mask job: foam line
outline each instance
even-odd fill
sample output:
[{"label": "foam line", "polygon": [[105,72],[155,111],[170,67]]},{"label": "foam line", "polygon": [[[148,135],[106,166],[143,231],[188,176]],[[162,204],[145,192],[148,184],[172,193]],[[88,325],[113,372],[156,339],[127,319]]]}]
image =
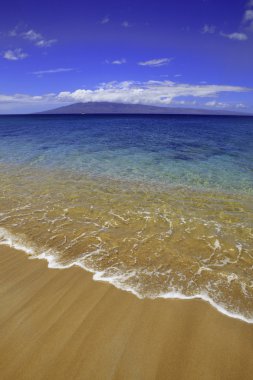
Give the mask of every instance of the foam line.
[{"label": "foam line", "polygon": [[[130,273],[123,275],[106,276],[105,271],[95,271],[79,262],[75,262],[68,264],[61,264],[57,262],[57,253],[52,250],[40,251],[36,248],[23,242],[21,237],[14,235],[4,228],[0,228],[0,245],[6,245],[17,250],[20,250],[26,253],[31,259],[42,259],[47,261],[49,268],[60,269],[66,269],[75,266],[77,266],[93,274],[93,279],[96,281],[100,281],[107,282],[119,289],[130,292],[141,299],[144,298],[132,287],[128,285],[123,285],[121,281],[119,281],[123,276],[126,278],[130,277],[134,274]],[[253,323],[253,318],[247,318],[240,314],[231,312],[227,310],[221,305],[217,303],[206,293],[197,294],[192,296],[187,296],[177,291],[171,291],[167,293],[162,293],[155,297],[150,296],[151,299],[159,298],[168,299],[179,299],[184,300],[201,299],[206,302],[207,302],[219,312],[231,318],[238,319],[249,324]]]}]

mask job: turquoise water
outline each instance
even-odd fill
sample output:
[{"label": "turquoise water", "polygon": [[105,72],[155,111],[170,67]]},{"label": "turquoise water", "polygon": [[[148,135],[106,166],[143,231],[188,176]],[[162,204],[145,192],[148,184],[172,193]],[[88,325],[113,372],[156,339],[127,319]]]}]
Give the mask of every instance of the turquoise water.
[{"label": "turquoise water", "polygon": [[175,116],[171,117],[161,116],[128,116],[123,117],[93,116],[17,116],[13,117],[0,117],[0,162],[5,163],[71,170],[78,172],[123,179],[163,183],[174,186],[179,185],[195,187],[212,188],[230,191],[241,191],[252,192],[253,184],[253,118],[248,118]]},{"label": "turquoise water", "polygon": [[141,298],[202,298],[227,315],[253,323],[253,243],[253,118],[243,117],[171,116],[56,116],[37,115],[33,116],[0,116],[0,168],[1,182],[0,205],[0,242],[22,249],[34,257],[48,259],[49,266],[63,268],[78,265],[94,274],[94,279],[108,281],[118,288],[129,291]]}]

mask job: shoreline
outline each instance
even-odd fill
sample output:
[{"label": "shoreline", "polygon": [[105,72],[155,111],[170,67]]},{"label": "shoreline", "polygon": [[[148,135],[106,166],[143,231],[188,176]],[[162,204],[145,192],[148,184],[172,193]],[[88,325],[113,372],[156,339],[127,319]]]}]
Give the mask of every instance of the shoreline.
[{"label": "shoreline", "polygon": [[42,252],[37,256],[33,256],[33,248],[19,242],[18,237],[9,233],[9,231],[4,228],[0,228],[0,247],[5,246],[16,250],[21,251],[31,259],[38,260],[45,260],[49,269],[68,269],[76,267],[90,274],[91,274],[93,281],[101,282],[113,286],[117,289],[121,291],[129,293],[141,300],[147,299],[150,300],[160,299],[171,300],[198,300],[206,303],[213,308],[218,312],[226,316],[226,317],[236,319],[242,322],[253,325],[253,318],[249,319],[240,314],[236,314],[227,310],[222,306],[214,301],[208,294],[199,294],[191,296],[188,296],[176,291],[165,293],[153,298],[151,297],[142,297],[136,292],[134,288],[119,285],[117,281],[113,281],[113,277],[104,277],[102,272],[95,271],[83,265],[78,262],[75,262],[69,265],[65,265],[60,266],[55,260],[52,254],[46,252]]},{"label": "shoreline", "polygon": [[48,268],[44,260],[29,259],[25,253],[0,245],[0,296],[1,300],[0,317],[0,374],[2,379],[83,379],[166,379],[170,377],[177,379],[251,379],[253,368],[252,356],[253,352],[253,325],[225,316],[201,300],[139,299],[130,293],[119,290],[108,283],[93,281],[91,274],[77,267],[61,270]]}]

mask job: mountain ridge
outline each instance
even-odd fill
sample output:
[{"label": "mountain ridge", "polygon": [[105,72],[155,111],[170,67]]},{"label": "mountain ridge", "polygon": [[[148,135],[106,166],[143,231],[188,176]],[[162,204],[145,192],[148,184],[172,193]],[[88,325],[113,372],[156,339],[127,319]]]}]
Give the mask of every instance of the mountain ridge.
[{"label": "mountain ridge", "polygon": [[146,114],[175,115],[225,115],[249,116],[253,116],[253,115],[241,112],[222,110],[215,110],[199,109],[191,108],[169,107],[165,107],[155,106],[140,104],[132,104],[108,102],[89,102],[83,103],[79,102],[64,106],[59,107],[52,109],[44,111],[38,112],[35,114],[46,114],[50,115],[63,114]]}]

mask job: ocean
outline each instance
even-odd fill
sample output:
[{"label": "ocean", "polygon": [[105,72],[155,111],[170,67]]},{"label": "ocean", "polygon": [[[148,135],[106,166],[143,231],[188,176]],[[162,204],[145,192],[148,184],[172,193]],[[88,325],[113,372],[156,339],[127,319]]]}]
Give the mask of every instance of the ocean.
[{"label": "ocean", "polygon": [[140,298],[201,298],[227,315],[253,324],[253,118],[247,117],[197,116],[171,116],[61,115],[0,116],[0,242],[23,250],[32,258],[47,259],[49,267],[66,268],[77,265],[93,273],[93,279],[109,282],[118,288],[131,292]]}]

